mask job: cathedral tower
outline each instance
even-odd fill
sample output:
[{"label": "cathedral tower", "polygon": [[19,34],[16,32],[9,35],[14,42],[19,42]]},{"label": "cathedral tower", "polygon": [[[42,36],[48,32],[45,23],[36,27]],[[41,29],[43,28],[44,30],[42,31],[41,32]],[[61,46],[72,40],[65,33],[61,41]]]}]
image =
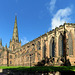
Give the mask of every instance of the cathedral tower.
[{"label": "cathedral tower", "polygon": [[17,21],[17,16],[15,16],[15,20],[13,32],[12,41],[10,38],[10,47],[8,48],[12,48],[10,49],[15,50],[17,48],[21,47],[21,42],[19,42],[18,32]]}]

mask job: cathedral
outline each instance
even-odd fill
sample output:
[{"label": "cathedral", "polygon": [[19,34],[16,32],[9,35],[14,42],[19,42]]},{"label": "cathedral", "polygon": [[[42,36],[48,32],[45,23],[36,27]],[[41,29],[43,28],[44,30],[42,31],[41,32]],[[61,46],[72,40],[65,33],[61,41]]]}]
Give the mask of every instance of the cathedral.
[{"label": "cathedral", "polygon": [[71,23],[63,23],[65,24],[58,26],[60,27],[57,27],[51,31],[48,32],[44,34],[39,37],[38,37],[31,41],[27,43],[22,46],[21,45],[21,41],[19,41],[18,32],[17,21],[17,17],[15,17],[15,20],[13,33],[12,40],[10,40],[9,48],[8,49],[6,44],[5,48],[3,45],[2,47],[2,40],[0,40],[0,66],[34,66],[39,62],[45,59],[45,57],[52,58],[50,57],[54,58],[54,64],[57,65],[55,64],[60,64],[61,62],[61,57],[66,56],[66,59],[70,59],[69,60],[71,64],[71,65],[75,65],[75,24]]}]

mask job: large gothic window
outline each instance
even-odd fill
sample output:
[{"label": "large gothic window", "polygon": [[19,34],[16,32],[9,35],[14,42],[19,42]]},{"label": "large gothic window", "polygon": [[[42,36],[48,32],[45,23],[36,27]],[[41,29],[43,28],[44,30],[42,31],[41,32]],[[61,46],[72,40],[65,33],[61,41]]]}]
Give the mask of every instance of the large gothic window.
[{"label": "large gothic window", "polygon": [[63,42],[63,35],[61,33],[58,40],[59,41],[58,44],[58,51],[59,49],[58,53],[59,51],[59,56],[63,56],[63,49],[64,51]]},{"label": "large gothic window", "polygon": [[40,50],[41,49],[39,40],[37,44],[37,50]]},{"label": "large gothic window", "polygon": [[10,61],[10,64],[12,64],[12,61]]},{"label": "large gothic window", "polygon": [[31,57],[31,62],[34,63],[35,61],[35,54],[32,54]]},{"label": "large gothic window", "polygon": [[73,55],[73,45],[71,33],[69,33],[68,37],[68,41],[69,51],[69,55]]},{"label": "large gothic window", "polygon": [[41,57],[39,53],[37,53],[38,61],[38,63],[41,59],[39,58]]},{"label": "large gothic window", "polygon": [[45,58],[46,54],[46,44],[44,44],[43,48],[43,52],[42,55],[43,53],[43,58]]},{"label": "large gothic window", "polygon": [[0,56],[1,58],[1,53]]},{"label": "large gothic window", "polygon": [[54,57],[55,45],[54,39],[53,37],[50,41],[50,48],[49,53],[50,57]]},{"label": "large gothic window", "polygon": [[10,59],[12,59],[12,55],[10,55]]},{"label": "large gothic window", "polygon": [[26,62],[30,61],[29,60],[29,57],[27,55],[26,57]]}]

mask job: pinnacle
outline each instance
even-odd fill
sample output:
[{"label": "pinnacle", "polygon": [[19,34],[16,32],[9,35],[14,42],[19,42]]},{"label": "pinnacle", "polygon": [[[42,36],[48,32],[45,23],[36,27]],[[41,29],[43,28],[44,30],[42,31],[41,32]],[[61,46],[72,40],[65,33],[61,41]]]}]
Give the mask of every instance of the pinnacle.
[{"label": "pinnacle", "polygon": [[18,32],[17,23],[17,16],[15,16],[15,20],[14,27],[12,40],[16,41],[14,42],[19,42],[18,36]]}]

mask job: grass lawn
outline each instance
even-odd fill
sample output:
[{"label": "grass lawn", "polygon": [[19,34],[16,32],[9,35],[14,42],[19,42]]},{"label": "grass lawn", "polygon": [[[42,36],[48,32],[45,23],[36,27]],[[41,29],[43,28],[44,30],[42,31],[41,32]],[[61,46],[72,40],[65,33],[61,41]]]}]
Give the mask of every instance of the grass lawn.
[{"label": "grass lawn", "polygon": [[16,70],[20,71],[18,70],[23,71],[24,71],[28,72],[26,71],[31,72],[29,71],[33,72],[38,71],[39,72],[43,72],[56,71],[74,71],[75,73],[75,66],[46,66],[38,67],[40,66],[36,67],[32,67],[26,66],[28,67],[18,66],[11,66],[7,67],[5,66],[1,66],[0,69],[7,69]]}]

